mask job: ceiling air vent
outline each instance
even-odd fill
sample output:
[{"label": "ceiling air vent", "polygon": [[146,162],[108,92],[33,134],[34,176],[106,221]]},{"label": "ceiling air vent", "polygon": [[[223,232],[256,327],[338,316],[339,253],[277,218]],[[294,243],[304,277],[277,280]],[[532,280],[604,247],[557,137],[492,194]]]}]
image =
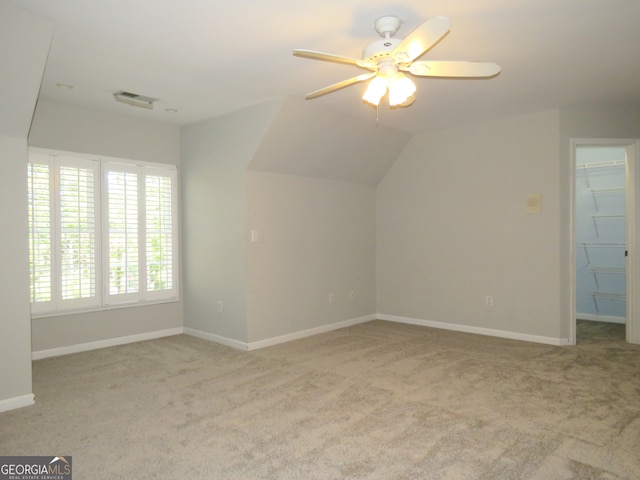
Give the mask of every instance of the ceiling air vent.
[{"label": "ceiling air vent", "polygon": [[114,98],[116,101],[124,103],[133,106],[148,109],[153,109],[153,103],[158,100],[158,99],[137,94],[125,91],[114,92]]}]

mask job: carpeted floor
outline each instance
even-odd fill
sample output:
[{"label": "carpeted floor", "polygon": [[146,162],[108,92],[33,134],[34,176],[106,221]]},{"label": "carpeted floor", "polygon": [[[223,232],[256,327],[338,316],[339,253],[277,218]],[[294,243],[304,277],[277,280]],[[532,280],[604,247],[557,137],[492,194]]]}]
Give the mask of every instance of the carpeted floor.
[{"label": "carpeted floor", "polygon": [[33,362],[36,405],[0,414],[0,455],[72,455],[75,480],[128,479],[510,479],[640,479],[640,347],[603,334],[595,340],[580,335],[577,347],[556,347],[379,321],[372,322],[248,353],[183,335]]},{"label": "carpeted floor", "polygon": [[626,326],[623,324],[583,320],[576,320],[576,344],[581,345],[589,343],[599,343],[624,342],[626,334]]}]

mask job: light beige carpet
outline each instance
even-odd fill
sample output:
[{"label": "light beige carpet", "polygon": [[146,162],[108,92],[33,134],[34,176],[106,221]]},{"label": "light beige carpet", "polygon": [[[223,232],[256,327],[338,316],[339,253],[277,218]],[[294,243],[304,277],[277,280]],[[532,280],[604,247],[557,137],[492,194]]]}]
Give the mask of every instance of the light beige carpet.
[{"label": "light beige carpet", "polygon": [[74,479],[487,479],[640,479],[640,349],[604,334],[573,347],[555,347],[379,321],[372,322],[248,353],[183,335],[34,362],[35,406],[0,414],[0,455],[73,455]]}]

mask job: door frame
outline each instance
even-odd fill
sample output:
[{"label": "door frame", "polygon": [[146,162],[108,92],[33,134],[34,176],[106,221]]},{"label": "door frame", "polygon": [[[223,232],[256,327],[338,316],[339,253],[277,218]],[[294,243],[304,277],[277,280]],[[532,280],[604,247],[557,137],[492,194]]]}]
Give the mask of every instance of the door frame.
[{"label": "door frame", "polygon": [[576,345],[576,258],[575,235],[576,209],[576,148],[590,146],[594,147],[603,146],[612,146],[625,147],[627,160],[625,176],[626,192],[626,253],[626,341],[631,343],[640,344],[640,296],[637,292],[640,285],[640,254],[640,235],[636,235],[636,229],[640,224],[640,175],[638,171],[640,163],[640,139],[581,138],[571,138],[570,190],[570,219],[571,223],[569,253],[571,267],[570,280],[570,287],[571,317],[569,321],[569,345]]}]

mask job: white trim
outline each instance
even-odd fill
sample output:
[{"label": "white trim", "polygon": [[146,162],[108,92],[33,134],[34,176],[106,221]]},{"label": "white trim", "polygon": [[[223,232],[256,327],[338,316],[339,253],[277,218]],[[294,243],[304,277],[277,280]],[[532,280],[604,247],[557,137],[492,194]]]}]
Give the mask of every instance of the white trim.
[{"label": "white trim", "polygon": [[178,335],[184,333],[183,327],[176,327],[176,328],[161,330],[126,336],[79,344],[32,352],[32,360],[36,360],[75,353],[103,348],[132,343],[164,337]]},{"label": "white trim", "polygon": [[376,313],[364,316],[355,318],[326,325],[266,339],[248,343],[198,330],[185,327],[183,333],[193,336],[231,347],[243,351],[251,351],[288,342],[294,340],[303,338],[363,323],[378,319]]},{"label": "white trim", "polygon": [[[184,334],[210,341],[243,351],[250,351],[273,346],[295,340],[376,320],[382,320],[469,333],[561,346],[569,345],[569,339],[540,336],[500,330],[434,321],[384,314],[371,314],[368,315],[279,336],[248,343],[222,336],[187,327],[181,327],[110,339],[32,352],[32,359],[36,360],[86,351],[148,340],[175,335]],[[29,405],[29,403],[12,408]],[[0,412],[2,405],[0,401]]]},{"label": "white trim", "polygon": [[626,323],[626,317],[608,316],[590,314],[576,313],[576,319],[580,320],[595,321],[611,323],[622,324]]},{"label": "white trim", "polygon": [[28,394],[3,400],[0,400],[0,412],[3,412],[20,408],[32,405],[35,403],[34,398],[34,394]]},{"label": "white trim", "polygon": [[240,350],[244,351],[248,351],[248,344],[244,342],[210,333],[195,329],[184,327],[183,332],[185,334],[206,340]]},{"label": "white trim", "polygon": [[576,296],[576,271],[577,267],[576,258],[575,238],[576,212],[576,148],[579,143],[579,139],[570,139],[569,191],[569,247],[568,256],[570,264],[569,275],[569,310],[568,314],[569,326],[569,345],[577,345],[576,318],[576,307],[577,303]]},{"label": "white trim", "polygon": [[303,338],[343,328],[375,320],[378,318],[376,314],[372,314],[355,318],[326,325],[279,336],[248,343],[248,350],[254,350],[276,345],[294,340]]},{"label": "white trim", "polygon": [[382,320],[441,329],[505,338],[530,342],[561,346],[570,345],[570,338],[561,338],[549,337],[520,333],[508,331],[450,323],[433,321],[383,314],[378,314],[377,318]]},{"label": "white trim", "polygon": [[640,344],[640,296],[637,292],[640,281],[640,237],[636,231],[640,224],[640,139],[627,146],[627,191],[626,204],[627,216],[626,221],[627,239],[627,264],[626,319],[626,342]]}]

